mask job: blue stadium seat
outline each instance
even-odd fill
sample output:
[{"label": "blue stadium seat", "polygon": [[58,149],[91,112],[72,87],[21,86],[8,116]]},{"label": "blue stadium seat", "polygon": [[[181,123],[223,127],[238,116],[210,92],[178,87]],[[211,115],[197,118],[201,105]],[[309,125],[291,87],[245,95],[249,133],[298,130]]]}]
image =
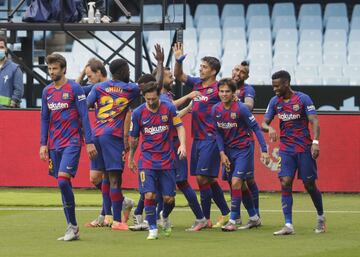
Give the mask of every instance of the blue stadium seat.
[{"label": "blue stadium seat", "polygon": [[221,18],[222,25],[225,19],[225,18],[230,17],[245,17],[244,12],[244,5],[242,4],[225,4],[222,11]]},{"label": "blue stadium seat", "polygon": [[324,25],[326,24],[329,17],[344,17],[348,18],[347,13],[347,7],[345,3],[328,3],[325,8],[324,17]]},{"label": "blue stadium seat", "polygon": [[248,22],[252,16],[268,16],[269,18],[269,8],[268,4],[249,4],[248,8],[247,9],[246,16],[246,20],[247,24]]},{"label": "blue stadium seat", "polygon": [[295,8],[293,3],[287,2],[289,3],[275,3],[272,10],[272,20],[273,24],[274,22],[277,17],[284,16],[291,16],[295,17]]},{"label": "blue stadium seat", "polygon": [[197,24],[200,17],[204,15],[217,16],[219,19],[219,14],[218,5],[216,4],[198,4],[196,8],[195,14],[194,16],[195,24]]}]

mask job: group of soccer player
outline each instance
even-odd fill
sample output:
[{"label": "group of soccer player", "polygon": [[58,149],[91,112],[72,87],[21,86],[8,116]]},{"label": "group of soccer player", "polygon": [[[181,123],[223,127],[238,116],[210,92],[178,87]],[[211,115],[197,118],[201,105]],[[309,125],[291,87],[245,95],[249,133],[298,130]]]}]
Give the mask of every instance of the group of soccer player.
[{"label": "group of soccer player", "polygon": [[[315,107],[308,95],[290,89],[291,78],[287,71],[278,71],[271,76],[275,95],[270,102],[260,127],[253,114],[255,94],[254,88],[244,82],[249,77],[249,64],[244,61],[234,67],[231,78],[215,80],[222,64],[216,57],[207,56],[202,58],[198,78],[183,73],[182,64],[186,59],[182,43],[175,43],[172,49],[175,57],[174,76],[182,85],[192,88],[191,93],[175,101],[171,92],[174,82],[173,74],[169,68],[163,67],[164,59],[163,49],[156,44],[154,56],[158,64],[153,74],[146,74],[139,78],[138,83],[131,83],[128,63],[122,59],[115,59],[109,64],[112,79],[107,79],[106,69],[99,60],[90,59],[77,82],[87,75],[89,85],[83,87],[66,77],[66,61],[64,57],[55,53],[47,56],[48,72],[53,83],[44,88],[42,97],[40,159],[49,161],[49,174],[57,179],[67,223],[65,235],[57,240],[71,241],[79,239],[79,229],[75,213],[75,203],[71,180],[76,175],[83,138],[85,138],[86,150],[91,161],[90,180],[102,193],[103,199],[101,215],[85,226],[92,227],[110,226],[114,230],[149,230],[147,240],[158,239],[160,225],[164,235],[169,236],[173,230],[169,217],[175,205],[176,187],[183,193],[195,217],[195,223],[186,231],[198,231],[211,228],[220,228],[224,231],[255,228],[261,226],[259,202],[259,190],[254,178],[254,133],[260,145],[261,153],[260,161],[266,165],[270,162],[267,146],[262,130],[268,133],[271,143],[279,139],[275,129],[269,126],[276,114],[280,121],[280,140],[279,177],[281,185],[281,197],[285,226],[273,235],[288,235],[296,233],[292,224],[292,182],[297,172],[312,200],[317,211],[316,233],[325,232],[325,221],[321,193],[316,185],[317,173],[316,160],[319,155],[319,137],[320,131]],[[140,197],[134,213],[134,226],[127,226],[130,211],[134,204],[132,200],[124,197],[121,188],[126,155],[129,169],[138,174]],[[196,177],[200,193],[200,203],[195,192],[188,182],[188,168],[185,131],[181,118],[191,112],[192,117],[192,144],[190,160],[190,174]],[[226,202],[223,191],[217,180],[221,168],[222,179],[228,181],[231,191],[231,208]],[[212,224],[210,214],[212,200],[222,213],[216,224]],[[241,201],[249,214],[249,221],[243,227],[240,212]],[[95,108],[95,123],[91,128],[88,115],[88,108]],[[140,156],[136,163],[135,154],[139,142],[141,142]],[[135,102],[142,95],[145,102],[136,108]],[[308,127],[310,121],[315,139],[311,139]],[[184,109],[177,109],[190,101]],[[141,216],[145,209],[145,219]]]}]

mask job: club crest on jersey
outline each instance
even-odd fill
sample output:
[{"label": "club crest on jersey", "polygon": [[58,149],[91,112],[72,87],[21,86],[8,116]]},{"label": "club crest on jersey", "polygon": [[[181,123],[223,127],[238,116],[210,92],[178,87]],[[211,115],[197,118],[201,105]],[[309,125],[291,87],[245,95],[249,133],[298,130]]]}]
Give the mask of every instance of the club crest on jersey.
[{"label": "club crest on jersey", "polygon": [[213,88],[208,88],[210,89],[207,89],[206,93],[209,94],[213,93],[214,92]]},{"label": "club crest on jersey", "polygon": [[70,96],[68,92],[64,92],[62,95],[62,99],[65,100],[69,99]]},{"label": "club crest on jersey", "polygon": [[298,111],[300,108],[301,107],[297,104],[295,104],[294,106],[293,104],[293,109],[294,111]]},{"label": "club crest on jersey", "polygon": [[230,116],[232,120],[233,119],[236,119],[237,116],[235,112],[231,112]]},{"label": "club crest on jersey", "polygon": [[167,122],[168,120],[168,116],[167,115],[163,115],[162,114],[161,119],[163,122]]}]

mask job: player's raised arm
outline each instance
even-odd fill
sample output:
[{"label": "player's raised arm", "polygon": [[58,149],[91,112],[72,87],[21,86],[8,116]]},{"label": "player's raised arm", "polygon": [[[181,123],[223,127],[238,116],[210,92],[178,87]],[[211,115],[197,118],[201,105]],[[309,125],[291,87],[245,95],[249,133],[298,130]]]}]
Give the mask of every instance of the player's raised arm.
[{"label": "player's raised arm", "polygon": [[175,43],[173,47],[172,47],[176,62],[175,61],[174,74],[175,78],[180,81],[184,83],[187,81],[187,75],[183,72],[182,63],[184,60],[186,56],[183,52],[183,44],[179,42],[178,42],[176,43]]},{"label": "player's raised arm", "polygon": [[201,96],[201,93],[198,91],[192,91],[192,92],[178,99],[173,101],[173,103],[177,108],[183,104],[187,101],[192,100],[196,97],[199,96]]},{"label": "player's raised arm", "polygon": [[49,124],[50,116],[50,112],[48,108],[47,101],[47,91],[46,87],[43,91],[42,98],[41,117],[41,124],[40,149],[39,153],[40,155],[40,159],[44,161],[48,160],[48,148],[47,144],[48,136]]},{"label": "player's raised arm", "polygon": [[164,64],[163,66],[164,60],[164,50],[159,44],[155,44],[154,49],[155,47],[155,52],[153,52],[153,55],[156,61],[157,61],[156,72],[155,77],[160,89],[161,90],[163,86],[164,70]]}]

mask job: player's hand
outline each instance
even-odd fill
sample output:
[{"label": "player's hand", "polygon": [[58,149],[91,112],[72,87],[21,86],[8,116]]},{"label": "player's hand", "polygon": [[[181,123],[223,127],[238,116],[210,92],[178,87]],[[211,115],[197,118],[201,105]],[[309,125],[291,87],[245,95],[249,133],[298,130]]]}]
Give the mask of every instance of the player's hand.
[{"label": "player's hand", "polygon": [[313,159],[316,160],[318,157],[320,152],[319,145],[317,144],[312,144],[311,149],[311,154]]},{"label": "player's hand", "polygon": [[262,152],[261,154],[260,161],[266,166],[268,166],[270,162],[270,155],[266,152]]},{"label": "player's hand", "polygon": [[45,145],[44,147],[44,145],[40,147],[39,155],[40,153],[40,159],[43,161],[47,161],[48,157],[48,146]]},{"label": "player's hand", "polygon": [[155,59],[158,63],[163,63],[164,61],[164,50],[159,44],[155,44],[154,49],[155,47],[155,54],[153,51],[153,55]]},{"label": "player's hand", "polygon": [[181,160],[186,158],[186,147],[182,145],[180,145],[178,149],[177,154],[179,155],[179,159],[181,159]]},{"label": "player's hand", "polygon": [[91,161],[92,160],[95,158],[96,158],[97,154],[98,154],[96,148],[94,144],[86,144],[86,150]]},{"label": "player's hand", "polygon": [[137,167],[135,162],[134,159],[129,158],[128,165],[129,169],[134,173],[138,172],[137,171]]},{"label": "player's hand", "polygon": [[225,164],[225,168],[229,170],[231,165],[231,164],[226,154],[222,151],[220,152],[221,162],[224,166]]},{"label": "player's hand", "polygon": [[269,131],[268,131],[270,142],[276,142],[278,138],[278,136],[276,130],[269,126]]},{"label": "player's hand", "polygon": [[199,96],[202,96],[200,92],[198,91],[193,91],[187,95],[188,100],[191,100]]},{"label": "player's hand", "polygon": [[174,55],[174,56],[177,61],[180,57],[184,56],[183,49],[183,44],[179,42],[177,42],[177,44],[176,42],[172,48]]},{"label": "player's hand", "polygon": [[239,101],[239,99],[236,93],[235,95],[234,93],[232,101],[233,100],[235,102]]}]

